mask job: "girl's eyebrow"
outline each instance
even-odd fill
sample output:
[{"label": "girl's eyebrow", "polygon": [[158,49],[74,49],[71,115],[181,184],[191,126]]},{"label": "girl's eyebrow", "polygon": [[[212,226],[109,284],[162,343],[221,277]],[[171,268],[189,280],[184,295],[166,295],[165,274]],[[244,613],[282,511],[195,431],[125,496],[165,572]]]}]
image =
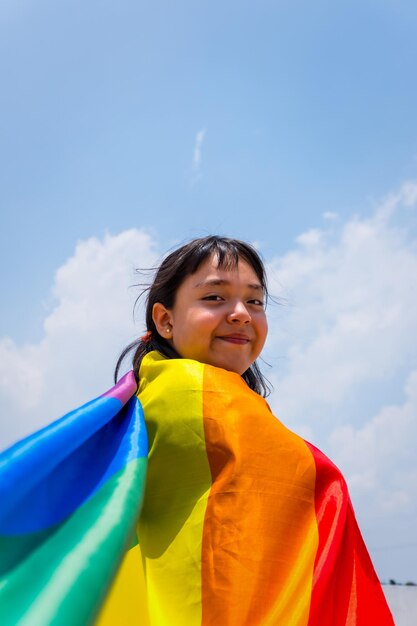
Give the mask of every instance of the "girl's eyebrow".
[{"label": "girl's eyebrow", "polygon": [[[221,286],[225,285],[228,286],[232,282],[225,279],[209,279],[198,283],[193,287],[195,288],[215,286]],[[247,285],[247,287],[254,290],[263,292],[264,290],[261,284],[257,283],[251,283]]]}]

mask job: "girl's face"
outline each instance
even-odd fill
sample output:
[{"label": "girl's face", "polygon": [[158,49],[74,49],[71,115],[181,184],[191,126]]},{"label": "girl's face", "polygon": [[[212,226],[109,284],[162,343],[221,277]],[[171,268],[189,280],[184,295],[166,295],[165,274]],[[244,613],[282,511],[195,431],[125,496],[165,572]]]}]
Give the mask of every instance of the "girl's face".
[{"label": "girl's face", "polygon": [[159,333],[165,338],[171,340],[175,349],[181,357],[188,358],[219,367],[241,374],[245,372],[260,354],[267,336],[267,322],[264,307],[264,291],[255,272],[249,264],[241,259],[235,267],[230,269],[217,268],[217,258],[213,257],[201,265],[195,273],[186,277],[176,293],[175,304],[172,309],[166,309],[160,302],[154,305],[154,320]]}]

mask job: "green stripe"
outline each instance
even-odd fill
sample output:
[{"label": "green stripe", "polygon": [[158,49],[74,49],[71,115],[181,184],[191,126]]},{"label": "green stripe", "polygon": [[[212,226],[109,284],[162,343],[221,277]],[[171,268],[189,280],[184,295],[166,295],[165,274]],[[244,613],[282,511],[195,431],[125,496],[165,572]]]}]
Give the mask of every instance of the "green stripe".
[{"label": "green stripe", "polygon": [[[44,532],[22,537],[20,542],[13,538],[3,538],[3,543],[10,543],[4,555],[8,557],[9,566],[13,559],[12,551],[20,562],[0,580],[0,625],[6,626],[85,626],[92,624],[126,550],[130,546],[143,495],[147,458],[139,458],[131,462],[113,477],[87,502],[78,509],[69,519],[50,530],[46,538]],[[30,552],[22,561],[22,551],[29,546]]]},{"label": "green stripe", "polygon": [[[52,534],[56,532],[62,524],[61,524],[45,530],[20,536],[0,536],[0,590],[5,576],[27,558],[28,554],[33,551],[45,541],[49,539]],[[0,613],[1,616],[1,608]]]}]

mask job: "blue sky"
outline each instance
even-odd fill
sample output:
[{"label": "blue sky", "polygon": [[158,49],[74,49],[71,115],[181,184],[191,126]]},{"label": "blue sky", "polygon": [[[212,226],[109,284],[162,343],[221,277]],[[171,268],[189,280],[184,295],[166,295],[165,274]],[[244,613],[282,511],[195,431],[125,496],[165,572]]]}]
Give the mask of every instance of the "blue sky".
[{"label": "blue sky", "polygon": [[[416,281],[417,80],[417,4],[412,0],[212,2],[97,2],[7,1],[0,6],[0,207],[1,211],[0,262],[2,289],[0,348],[5,365],[0,372],[0,402],[17,427],[3,441],[25,432],[107,386],[117,348],[137,331],[130,324],[132,268],[152,263],[170,247],[193,236],[215,232],[256,242],[270,267],[273,292],[285,299],[285,307],[271,308],[271,334],[267,355],[275,388],[272,404],[283,418],[322,446],[345,469],[361,523],[382,578],[417,579],[417,547],[415,538],[417,470],[409,435],[416,432],[415,415],[417,310]],[[72,379],[58,399],[47,395],[47,378],[58,385],[69,370]],[[32,403],[23,403],[10,390],[11,380],[32,389]],[[76,364],[92,358],[90,370]],[[77,385],[77,369],[84,380]]]},{"label": "blue sky", "polygon": [[[53,269],[69,255],[77,239],[109,231],[114,232],[138,224],[153,230],[164,249],[173,241],[208,231],[227,232],[261,241],[268,253],[285,250],[300,231],[319,222],[322,212],[331,210],[343,215],[366,211],[371,200],[415,173],[417,162],[417,87],[415,79],[417,8],[412,1],[310,2],[119,2],[23,2],[5,2],[0,10],[1,136],[1,204],[6,220],[1,237],[2,282],[9,295],[0,317],[6,328],[19,329],[19,336],[28,338],[40,323],[39,295],[46,297]],[[206,128],[197,184],[192,165],[195,135]],[[29,300],[38,315],[31,322],[23,311]],[[14,272],[10,272],[9,259],[14,256]]]}]

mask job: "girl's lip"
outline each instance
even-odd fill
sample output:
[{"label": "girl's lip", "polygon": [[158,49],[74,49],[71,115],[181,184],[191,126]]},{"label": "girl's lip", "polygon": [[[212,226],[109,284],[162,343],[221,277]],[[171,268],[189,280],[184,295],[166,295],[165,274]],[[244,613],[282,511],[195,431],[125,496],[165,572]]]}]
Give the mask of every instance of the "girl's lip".
[{"label": "girl's lip", "polygon": [[248,337],[244,335],[234,334],[230,335],[227,335],[219,337],[221,339],[228,342],[237,344],[242,345],[246,344],[250,341]]}]

